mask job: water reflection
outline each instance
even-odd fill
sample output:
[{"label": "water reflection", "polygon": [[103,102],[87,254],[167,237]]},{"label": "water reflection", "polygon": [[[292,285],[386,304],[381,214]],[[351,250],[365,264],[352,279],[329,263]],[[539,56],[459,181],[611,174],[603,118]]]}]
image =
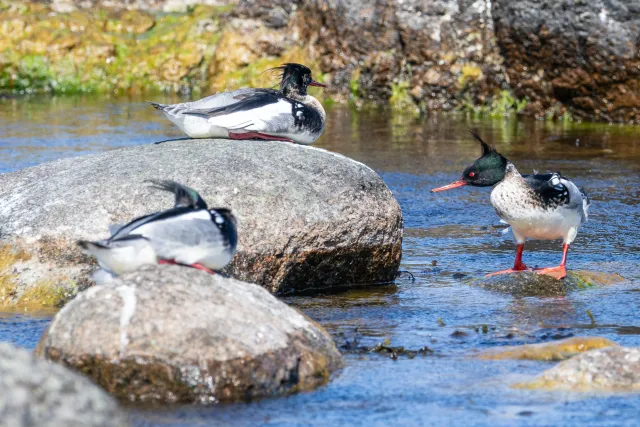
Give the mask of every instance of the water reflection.
[{"label": "water reflection", "polygon": [[[379,171],[402,207],[405,224],[402,267],[406,272],[394,286],[360,289],[328,295],[288,297],[284,299],[326,327],[340,346],[347,342],[370,347],[388,339],[390,345],[416,349],[428,346],[434,354],[391,360],[388,355],[345,351],[347,366],[328,386],[315,392],[247,404],[178,408],[135,414],[134,425],[315,424],[319,425],[378,424],[447,425],[451,419],[473,419],[476,424],[493,425],[526,418],[530,425],[574,425],[579,418],[590,425],[611,425],[637,419],[626,415],[640,412],[639,401],[622,396],[593,396],[588,398],[511,389],[510,385],[549,367],[542,362],[488,362],[469,359],[469,355],[489,347],[546,341],[576,335],[601,335],[627,346],[640,346],[640,328],[636,311],[640,304],[640,196],[640,127],[564,122],[539,122],[513,119],[485,120],[439,114],[422,118],[376,110],[353,111],[341,107],[329,109],[327,129],[316,145],[353,157]],[[559,170],[585,188],[593,200],[590,219],[581,230],[569,254],[569,267],[620,273],[629,280],[621,284],[572,292],[562,298],[519,298],[468,286],[466,279],[512,265],[515,250],[510,233],[505,233],[489,202],[489,189],[467,188],[436,196],[428,190],[457,178],[465,166],[478,156],[480,149],[467,133],[472,127],[515,163],[521,172]],[[141,99],[51,98],[0,98],[0,172],[7,172],[57,158],[183,137],[175,127]],[[33,348],[50,318],[11,313],[0,317],[0,339]],[[556,265],[561,255],[560,242],[531,242],[526,245],[525,260],[531,265]],[[177,102],[168,97],[158,102]]]}]

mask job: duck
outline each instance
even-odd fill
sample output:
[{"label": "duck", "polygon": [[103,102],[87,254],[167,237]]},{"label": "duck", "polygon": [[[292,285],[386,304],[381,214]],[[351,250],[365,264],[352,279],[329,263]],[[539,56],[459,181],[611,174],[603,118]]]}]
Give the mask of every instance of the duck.
[{"label": "duck", "polygon": [[[516,242],[516,254],[514,264],[512,268],[488,274],[487,276],[528,271],[550,276],[560,280],[567,276],[566,266],[569,247],[575,239],[580,228],[588,220],[588,210],[591,204],[586,192],[558,172],[546,174],[521,175],[513,163],[504,157],[488,144],[475,132],[470,132],[482,148],[482,156],[465,169],[460,179],[450,184],[430,190],[433,192],[439,192],[464,186],[487,187],[494,187],[490,196],[490,201],[501,220],[509,224]],[[562,259],[558,266],[532,269],[527,267],[522,260],[526,239],[549,240],[563,239]]]},{"label": "duck", "polygon": [[267,88],[247,88],[215,94],[197,101],[167,105],[150,102],[153,107],[163,112],[168,119],[176,125],[190,138],[226,138],[236,140],[254,139],[283,141],[305,145],[309,145],[316,141],[323,132],[326,120],[326,113],[319,101],[307,93],[308,86],[327,87],[313,79],[311,71],[307,66],[295,63],[286,63],[281,66],[269,69],[282,72],[279,90]]},{"label": "duck", "polygon": [[152,188],[172,192],[175,196],[174,208],[137,218],[124,225],[115,225],[110,227],[112,234],[108,239],[99,241],[81,240],[77,242],[84,252],[96,258],[102,271],[93,276],[104,282],[104,276],[115,277],[138,269],[145,265],[162,264],[174,264],[192,267],[213,274],[226,266],[232,259],[235,254],[237,245],[237,234],[236,219],[229,208],[209,208],[207,204],[197,192],[191,188],[171,180],[150,180]]}]

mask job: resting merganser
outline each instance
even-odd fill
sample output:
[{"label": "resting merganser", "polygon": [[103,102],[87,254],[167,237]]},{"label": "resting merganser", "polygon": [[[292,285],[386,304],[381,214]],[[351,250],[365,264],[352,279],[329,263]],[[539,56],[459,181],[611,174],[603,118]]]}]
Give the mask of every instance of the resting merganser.
[{"label": "resting merganser", "polygon": [[186,265],[212,273],[225,267],[232,259],[235,254],[237,243],[236,219],[228,208],[209,209],[206,203],[196,191],[173,181],[160,181],[152,180],[155,188],[175,193],[175,206],[171,209],[138,218],[123,226],[115,226],[111,238],[97,242],[81,241],[77,242],[86,252],[96,257],[101,267],[113,276],[136,270],[144,265],[162,263]]},{"label": "resting merganser", "polygon": [[517,243],[517,252],[513,268],[488,275],[509,273],[530,270],[522,261],[524,244],[527,238],[544,240],[563,239],[563,257],[559,266],[549,268],[533,269],[536,273],[548,275],[560,279],[566,277],[566,264],[568,248],[575,238],[580,227],[587,219],[590,200],[584,191],[558,173],[526,175],[521,175],[512,163],[472,132],[473,137],[481,144],[483,151],[482,156],[466,169],[460,179],[448,185],[431,190],[437,192],[468,185],[483,187],[496,185],[491,194],[491,202],[500,218],[511,226],[514,237]]},{"label": "resting merganser", "polygon": [[273,69],[282,71],[280,89],[254,89],[250,88],[216,94],[197,101],[170,105],[151,103],[153,107],[161,111],[186,134],[192,138],[214,138],[275,140],[293,142],[309,146],[318,139],[324,128],[326,114],[320,102],[315,98],[307,93],[308,86],[326,87],[312,79],[311,70],[302,64],[288,63]]}]

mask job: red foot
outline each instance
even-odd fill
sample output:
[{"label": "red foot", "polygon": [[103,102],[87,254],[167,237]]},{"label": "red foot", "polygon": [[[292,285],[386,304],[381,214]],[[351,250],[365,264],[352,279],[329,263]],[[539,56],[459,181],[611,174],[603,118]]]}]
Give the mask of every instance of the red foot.
[{"label": "red foot", "polygon": [[187,265],[179,263],[173,260],[166,260],[162,259],[158,261],[158,264],[164,264],[177,265],[186,266],[201,270],[213,275],[213,274],[217,274],[212,270],[198,263],[190,265]]},{"label": "red foot", "polygon": [[536,274],[546,275],[554,278],[558,280],[565,278],[567,274],[565,266],[561,265],[556,267],[545,268],[533,269]]},{"label": "red foot", "polygon": [[200,265],[202,264],[195,263],[197,264],[192,264],[190,267],[198,269],[206,272],[213,275],[216,274],[215,271],[212,270],[207,268],[207,267]]},{"label": "red foot", "polygon": [[489,277],[491,276],[505,274],[514,273],[522,271],[531,271],[522,261],[522,257],[524,245],[522,242],[517,245],[517,251],[515,260],[513,268],[492,273],[486,275],[485,277]]},{"label": "red foot", "polygon": [[532,269],[528,268],[526,265],[522,264],[519,266],[514,266],[514,268],[509,269],[491,273],[485,275],[485,277],[487,277],[504,274],[515,273],[521,272],[524,271],[532,271]]},{"label": "red foot", "polygon": [[246,140],[250,139],[255,138],[263,140],[268,140],[283,141],[293,143],[294,141],[290,139],[274,136],[258,132],[253,132],[237,133],[229,132],[228,135],[230,139],[237,140]]}]

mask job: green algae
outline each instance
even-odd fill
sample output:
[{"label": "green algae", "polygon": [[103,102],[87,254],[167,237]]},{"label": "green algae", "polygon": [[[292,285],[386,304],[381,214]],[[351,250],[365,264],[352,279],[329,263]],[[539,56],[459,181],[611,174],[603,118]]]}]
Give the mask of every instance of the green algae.
[{"label": "green algae", "polygon": [[52,92],[61,93],[113,92],[118,93],[199,90],[207,84],[206,59],[211,57],[218,39],[219,17],[227,8],[197,6],[191,13],[155,15],[140,11],[85,10],[68,13],[52,13],[44,4],[25,4],[28,12],[18,13],[14,10],[0,11],[0,35],[6,36],[0,43],[0,90],[15,93]]}]

